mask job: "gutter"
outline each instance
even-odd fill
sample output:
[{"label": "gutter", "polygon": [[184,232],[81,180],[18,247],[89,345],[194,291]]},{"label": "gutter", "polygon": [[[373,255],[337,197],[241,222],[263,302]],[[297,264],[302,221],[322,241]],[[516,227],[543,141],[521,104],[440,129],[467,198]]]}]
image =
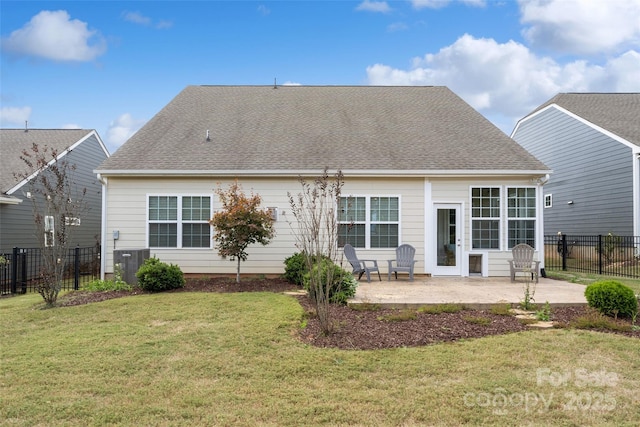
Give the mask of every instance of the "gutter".
[{"label": "gutter", "polygon": [[107,208],[106,203],[107,197],[107,185],[108,181],[101,174],[97,174],[97,179],[101,182],[102,186],[102,190],[101,223],[101,244],[100,263],[100,267],[101,271],[100,276],[101,280],[105,280],[106,256],[106,212]]},{"label": "gutter", "polygon": [[12,205],[16,205],[21,203],[24,201],[23,200],[16,197],[5,195],[0,195],[0,204]]},{"label": "gutter", "polygon": [[[214,176],[247,177],[287,177],[316,176],[323,171],[319,169],[305,170],[210,170],[206,171],[200,170],[102,170],[93,172],[107,176],[138,177],[165,177],[169,176],[210,177]],[[543,177],[553,171],[547,169],[541,170],[493,170],[489,169],[483,170],[374,170],[356,169],[352,170],[342,169],[343,175],[351,177],[377,177],[384,178],[395,177],[402,178],[409,177],[432,178],[471,177],[476,176],[491,177],[514,176],[525,176],[536,175]],[[328,174],[334,174],[337,169],[329,169]]]}]

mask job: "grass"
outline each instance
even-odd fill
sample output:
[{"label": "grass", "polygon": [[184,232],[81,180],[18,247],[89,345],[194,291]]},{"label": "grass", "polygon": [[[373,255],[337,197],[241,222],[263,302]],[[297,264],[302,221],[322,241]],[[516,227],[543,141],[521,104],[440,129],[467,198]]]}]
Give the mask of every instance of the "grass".
[{"label": "grass", "polygon": [[495,304],[491,306],[490,311],[493,314],[497,315],[508,316],[513,315],[511,306],[508,302],[503,304]]},{"label": "grass", "polygon": [[485,317],[479,316],[466,316],[465,315],[464,320],[470,323],[486,326],[491,324],[491,319]]},{"label": "grass", "polygon": [[421,347],[371,351],[347,351],[317,348],[301,343],[295,335],[305,313],[293,297],[268,293],[217,294],[212,292],[136,295],[83,306],[36,310],[41,298],[36,294],[0,299],[0,342],[1,390],[0,419],[3,425],[20,426],[151,425],[155,426],[230,425],[282,426],[347,425],[371,426],[424,425],[598,425],[633,426],[640,417],[640,362],[637,339],[616,335],[569,329],[533,331]]},{"label": "grass", "polygon": [[547,277],[562,280],[573,283],[588,285],[597,281],[612,280],[617,281],[633,289],[635,294],[640,294],[640,279],[635,279],[613,276],[609,276],[587,273],[572,272],[568,271],[554,270],[546,270]]},{"label": "grass", "polygon": [[450,303],[444,303],[446,304],[441,304],[430,306],[424,306],[417,310],[420,312],[430,314],[452,313],[456,313],[464,310],[464,306],[460,304]]},{"label": "grass", "polygon": [[379,320],[384,321],[402,321],[415,320],[417,317],[417,311],[409,309],[404,309],[406,310],[401,310],[395,313],[390,314],[383,316],[378,317]]}]

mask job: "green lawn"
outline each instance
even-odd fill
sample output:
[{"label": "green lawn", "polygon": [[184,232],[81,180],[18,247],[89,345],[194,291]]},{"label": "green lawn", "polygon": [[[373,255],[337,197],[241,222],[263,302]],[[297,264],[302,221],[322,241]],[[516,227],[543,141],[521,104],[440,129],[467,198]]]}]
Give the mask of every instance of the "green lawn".
[{"label": "green lawn", "polygon": [[536,331],[416,348],[370,351],[347,351],[315,348],[302,343],[295,338],[304,312],[293,297],[268,293],[177,293],[133,296],[82,306],[41,310],[41,297],[36,294],[0,299],[0,367],[0,425],[84,426],[117,425],[154,426],[232,425],[253,426],[280,425],[388,425],[590,425],[635,426],[640,418],[640,344],[637,339],[586,331],[562,330]]},{"label": "green lawn", "polygon": [[547,270],[546,272],[548,277],[561,280],[587,285],[598,281],[609,280],[617,281],[633,289],[636,294],[640,294],[640,279],[636,279],[614,276],[607,276],[590,273],[585,273],[556,270]]}]

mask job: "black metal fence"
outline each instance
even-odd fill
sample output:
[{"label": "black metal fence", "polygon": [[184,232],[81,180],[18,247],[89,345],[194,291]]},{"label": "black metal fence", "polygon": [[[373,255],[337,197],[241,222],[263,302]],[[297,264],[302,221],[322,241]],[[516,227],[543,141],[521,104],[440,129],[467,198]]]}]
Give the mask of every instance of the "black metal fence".
[{"label": "black metal fence", "polygon": [[640,236],[617,236],[612,234],[604,235],[570,235],[561,234],[545,236],[545,269],[550,270],[556,270],[571,271],[621,277],[640,278]]},{"label": "black metal fence", "polygon": [[[43,265],[43,260],[40,248],[13,248],[12,253],[0,254],[6,261],[0,265],[0,295],[31,292],[37,291],[37,287],[40,282]],[[62,289],[66,290],[79,289],[82,284],[100,277],[100,246],[82,248],[78,247],[70,249],[65,260],[65,274]]]}]

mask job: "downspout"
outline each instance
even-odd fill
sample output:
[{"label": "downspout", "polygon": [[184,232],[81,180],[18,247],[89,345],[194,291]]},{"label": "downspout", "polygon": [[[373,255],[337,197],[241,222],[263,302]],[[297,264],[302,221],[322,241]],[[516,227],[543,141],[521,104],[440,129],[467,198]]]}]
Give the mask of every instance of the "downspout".
[{"label": "downspout", "polygon": [[536,234],[536,246],[538,249],[541,270],[545,268],[545,255],[544,232],[544,186],[548,181],[550,176],[547,174],[543,177],[536,179],[537,187],[537,217],[539,221]]},{"label": "downspout", "polygon": [[[640,150],[638,150],[633,152],[633,236],[640,236]],[[640,255],[640,247],[637,251],[637,255]]]},{"label": "downspout", "polygon": [[101,280],[105,280],[106,258],[106,243],[107,245],[106,235],[107,223],[106,225],[107,197],[107,179],[101,176],[101,174],[97,174],[97,179],[101,182],[102,186],[102,200],[101,223],[101,251],[100,255],[101,271]]}]

